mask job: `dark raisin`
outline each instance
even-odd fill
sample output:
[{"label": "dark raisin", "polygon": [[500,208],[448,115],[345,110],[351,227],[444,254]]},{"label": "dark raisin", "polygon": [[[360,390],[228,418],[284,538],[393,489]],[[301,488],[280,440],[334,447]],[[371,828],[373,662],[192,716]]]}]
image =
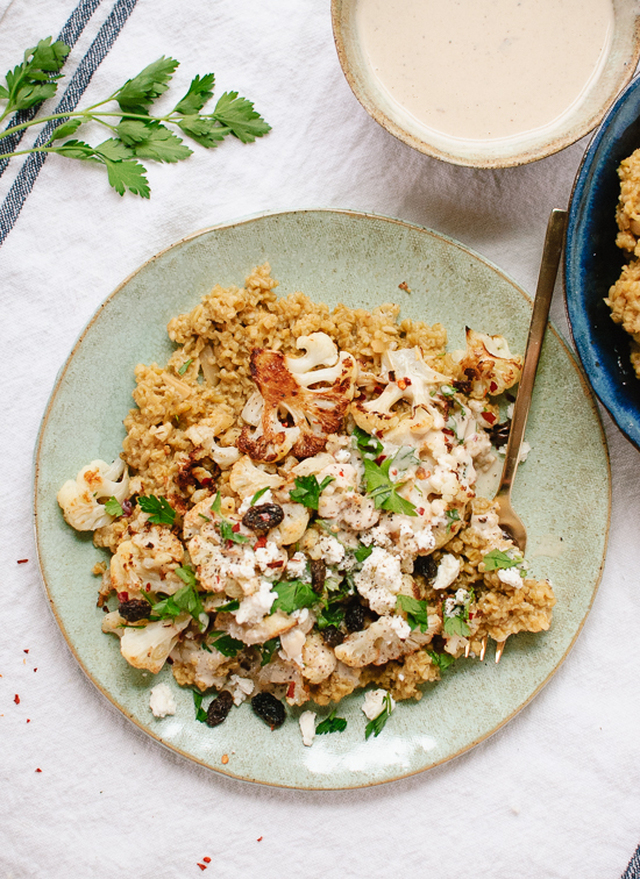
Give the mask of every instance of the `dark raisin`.
[{"label": "dark raisin", "polygon": [[326,575],[326,564],[324,559],[310,560],[311,582],[313,591],[319,594],[323,591]]},{"label": "dark raisin", "polygon": [[259,535],[265,535],[270,530],[280,524],[284,518],[284,511],[278,504],[266,503],[250,507],[243,517],[242,521],[245,526]]},{"label": "dark raisin", "polygon": [[136,622],[149,617],[152,609],[150,603],[145,600],[130,600],[119,604],[118,610],[121,616],[128,622]]},{"label": "dark raisin", "polygon": [[436,576],[438,567],[432,555],[421,556],[419,555],[414,559],[413,572],[414,574],[422,576],[428,580],[434,579]]},{"label": "dark raisin", "polygon": [[511,419],[504,422],[496,424],[489,430],[489,436],[494,447],[499,448],[505,445],[508,441],[511,423]]},{"label": "dark raisin", "polygon": [[339,645],[344,641],[344,634],[334,625],[328,625],[321,632],[322,639],[327,646],[334,648]]},{"label": "dark raisin", "polygon": [[471,381],[453,381],[452,384],[454,388],[458,391],[462,393],[470,394],[471,390]]},{"label": "dark raisin", "polygon": [[350,632],[360,631],[364,627],[365,617],[365,609],[356,599],[348,605],[345,612],[344,622],[347,629]]},{"label": "dark raisin", "polygon": [[219,694],[210,704],[207,711],[206,723],[211,727],[217,726],[225,720],[228,715],[233,704],[233,699],[229,691],[223,690]]},{"label": "dark raisin", "polygon": [[251,700],[251,704],[255,713],[273,730],[279,727],[284,723],[285,717],[285,709],[282,703],[270,693],[266,692],[262,692],[254,696]]}]

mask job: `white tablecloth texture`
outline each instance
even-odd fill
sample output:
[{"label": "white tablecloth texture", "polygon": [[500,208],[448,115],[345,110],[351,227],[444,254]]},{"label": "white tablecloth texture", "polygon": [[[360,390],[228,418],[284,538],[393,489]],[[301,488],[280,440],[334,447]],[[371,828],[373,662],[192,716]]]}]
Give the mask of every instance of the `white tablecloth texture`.
[{"label": "white tablecloth texture", "polygon": [[[195,74],[216,73],[216,94],[235,89],[252,101],[274,130],[251,146],[230,138],[211,152],[195,146],[193,156],[176,166],[148,163],[151,199],[117,196],[98,167],[52,155],[29,183],[20,183],[21,160],[13,160],[0,178],[2,240],[0,263],[2,350],[0,565],[0,879],[114,877],[177,879],[208,874],[222,879],[393,875],[407,877],[495,879],[619,879],[640,843],[640,547],[639,454],[603,413],[611,460],[613,496],[610,539],[602,581],[589,617],[571,653],[541,693],[505,727],[471,751],[431,771],[373,788],[338,792],[308,792],[256,786],[226,778],[167,751],[128,721],[94,687],[74,660],[48,607],[36,560],[32,505],[33,451],[39,425],[58,372],[76,339],[99,305],[128,274],[157,252],[197,229],[267,211],[313,208],[349,208],[401,218],[454,237],[492,261],[530,292],[534,289],[549,210],[566,206],[587,139],[533,165],[493,171],[456,167],[420,154],[387,134],[359,105],[342,72],[333,42],[329,0],[131,0],[127,4],[110,0],[7,0],[0,4],[0,68],[8,71],[39,38],[60,34],[82,15],[61,89],[90,50],[101,27],[111,21],[109,39],[79,104],[94,103],[162,54],[179,60],[172,93],[182,93]],[[551,316],[565,337],[569,337],[559,281]]]}]

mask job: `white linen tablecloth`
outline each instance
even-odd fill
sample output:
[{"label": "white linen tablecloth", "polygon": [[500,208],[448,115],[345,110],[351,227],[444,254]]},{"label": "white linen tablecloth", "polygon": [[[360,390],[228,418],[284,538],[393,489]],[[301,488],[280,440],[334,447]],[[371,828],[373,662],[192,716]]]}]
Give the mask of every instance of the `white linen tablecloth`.
[{"label": "white linen tablecloth", "polygon": [[[610,541],[602,582],[584,629],[569,657],[535,700],[494,736],[464,755],[427,773],[374,788],[340,792],[304,792],[260,787],[234,781],[188,762],[149,739],[108,703],[79,669],[50,613],[37,566],[32,525],[32,456],[38,427],[57,373],[78,336],[99,305],[126,276],[156,252],[200,228],[266,211],[321,207],[349,208],[398,217],[454,237],[497,264],[527,290],[534,291],[547,217],[553,207],[566,207],[586,140],[533,165],[493,172],[452,166],[421,155],[388,135],[361,108],[341,72],[332,37],[329,0],[94,0],[6,0],[0,3],[0,63],[6,71],[41,37],[63,34],[75,41],[59,94],[84,62],[81,106],[97,100],[163,54],[181,61],[172,87],[178,95],[196,73],[216,72],[216,96],[231,88],[250,98],[274,130],[251,146],[230,139],[211,152],[195,146],[193,156],[179,165],[148,164],[151,200],[116,195],[97,166],[52,156],[37,170],[13,160],[0,178],[0,299],[4,357],[1,445],[0,824],[0,879],[125,876],[140,879],[187,877],[365,877],[387,873],[407,877],[571,877],[619,879],[640,841],[640,646],[635,622],[640,618],[640,503],[638,497],[638,453],[603,415],[612,458],[613,500]],[[568,335],[559,283],[552,313],[557,326]]]}]

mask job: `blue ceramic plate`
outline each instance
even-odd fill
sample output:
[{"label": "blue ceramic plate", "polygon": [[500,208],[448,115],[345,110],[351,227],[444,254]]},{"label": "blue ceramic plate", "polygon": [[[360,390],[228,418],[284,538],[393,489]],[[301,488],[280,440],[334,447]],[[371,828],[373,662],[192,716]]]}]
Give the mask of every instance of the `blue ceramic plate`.
[{"label": "blue ceramic plate", "polygon": [[640,381],[635,376],[629,360],[629,335],[611,320],[609,308],[604,301],[610,287],[618,279],[624,260],[623,252],[615,245],[617,229],[615,214],[619,191],[618,165],[640,145],[640,75],[632,80],[611,108],[586,151],[574,185],[570,206],[565,254],[564,277],[567,308],[572,334],[578,353],[595,393],[627,438],[640,449]]},{"label": "blue ceramic plate", "polygon": [[[527,432],[532,451],[518,470],[513,499],[526,524],[532,575],[551,578],[557,598],[551,630],[537,635],[523,634],[510,639],[499,666],[489,653],[484,663],[461,659],[444,674],[441,684],[428,686],[420,703],[401,702],[379,737],[366,740],[361,693],[345,698],[339,707],[349,726],[343,734],[318,736],[311,749],[303,747],[295,709],[281,729],[272,732],[244,704],[215,730],[196,721],[192,693],[176,684],[168,667],[157,676],[130,667],[121,657],[117,639],[99,631],[103,615],[96,605],[98,583],[91,571],[100,554],[89,537],[66,526],[55,498],[60,485],[97,456],[110,461],[120,453],[123,436],[122,419],[130,407],[136,362],[165,362],[172,350],[165,328],[170,316],[193,308],[215,283],[241,285],[253,266],[269,260],[283,296],[300,289],[317,301],[363,308],[395,300],[405,316],[446,325],[451,349],[464,347],[464,325],[505,335],[516,352],[524,349],[532,305],[523,291],[495,267],[457,243],[428,230],[399,221],[347,211],[302,211],[262,216],[194,234],[150,260],[119,287],[95,314],[63,367],[44,417],[36,452],[35,502],[38,554],[49,601],[68,645],[94,684],[141,729],[171,749],[200,764],[238,779],[296,788],[350,788],[380,783],[422,771],[464,752],[497,730],[533,698],[566,657],[589,611],[599,581],[608,535],[610,490],[608,456],[595,403],[575,361],[555,331],[550,330],[545,338]],[[149,708],[149,693],[158,678],[169,682],[179,707],[174,715],[155,719]],[[483,489],[492,497],[496,485],[495,473]],[[559,417],[566,406],[573,419]],[[330,711],[318,708],[319,720]]]}]

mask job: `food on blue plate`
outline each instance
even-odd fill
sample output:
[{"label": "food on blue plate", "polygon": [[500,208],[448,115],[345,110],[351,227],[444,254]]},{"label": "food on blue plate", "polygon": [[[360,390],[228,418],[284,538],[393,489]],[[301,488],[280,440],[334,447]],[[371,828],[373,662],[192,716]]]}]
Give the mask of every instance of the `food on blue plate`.
[{"label": "food on blue plate", "polygon": [[612,285],[605,301],[610,308],[612,320],[621,326],[630,336],[630,357],[636,376],[640,377],[640,148],[630,156],[622,161],[618,169],[620,180],[620,193],[616,211],[616,219],[619,230],[615,242],[628,258],[616,283]]},{"label": "food on blue plate", "polygon": [[[555,600],[550,583],[529,576],[517,547],[501,532],[494,503],[476,496],[476,475],[494,462],[491,440],[500,419],[496,398],[518,382],[522,363],[502,338],[467,329],[465,351],[447,352],[445,328],[400,318],[398,306],[386,305],[369,310],[315,304],[300,292],[278,299],[268,265],[253,270],[242,289],[216,287],[189,313],[171,319],[167,331],[177,347],[165,366],[140,364],[136,369],[135,408],[126,416],[122,459],[111,466],[97,459],[61,488],[57,499],[70,526],[94,533],[94,543],[110,552],[109,562],[100,564],[99,604],[105,611],[102,630],[119,637],[122,657],[134,667],[158,673],[168,661],[178,684],[223,699],[211,709],[211,726],[223,721],[230,707],[250,699],[257,714],[275,729],[285,715],[276,706],[328,705],[369,684],[390,693],[389,700],[420,699],[424,683],[436,681],[454,658],[483,656],[487,638],[499,642],[520,631],[547,630]],[[335,719],[319,732],[344,729],[342,718]]]}]

